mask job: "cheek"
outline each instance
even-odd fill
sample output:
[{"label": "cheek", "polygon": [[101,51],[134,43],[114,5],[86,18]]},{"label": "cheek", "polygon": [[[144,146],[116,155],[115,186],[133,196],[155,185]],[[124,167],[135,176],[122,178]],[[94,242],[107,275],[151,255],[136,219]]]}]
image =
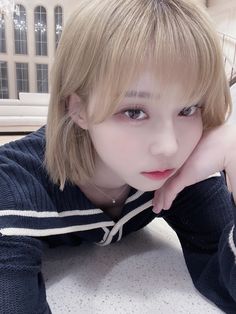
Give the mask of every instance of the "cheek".
[{"label": "cheek", "polygon": [[179,136],[180,142],[181,140],[180,146],[181,144],[182,152],[188,157],[192,152],[198,143],[202,135],[203,129],[202,120],[200,119],[195,120],[197,121],[187,121],[186,126],[187,127],[182,128],[181,133],[181,135]]},{"label": "cheek", "polygon": [[133,136],[129,132],[125,132],[122,128],[118,129],[109,127],[110,128],[102,127],[104,128],[97,127],[90,131],[90,135],[95,148],[100,158],[107,162],[114,164],[119,163],[119,164],[125,162],[127,165],[128,159],[132,160],[132,156],[137,155],[138,151],[138,142],[139,144],[138,138]]}]

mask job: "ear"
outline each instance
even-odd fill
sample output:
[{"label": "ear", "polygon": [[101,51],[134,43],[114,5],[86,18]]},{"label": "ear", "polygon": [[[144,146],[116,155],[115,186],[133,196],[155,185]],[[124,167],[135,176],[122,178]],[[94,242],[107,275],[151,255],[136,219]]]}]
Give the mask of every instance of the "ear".
[{"label": "ear", "polygon": [[81,99],[77,94],[73,93],[73,94],[69,96],[67,106],[69,114],[72,120],[83,129],[88,129],[88,121],[86,112],[85,107]]}]

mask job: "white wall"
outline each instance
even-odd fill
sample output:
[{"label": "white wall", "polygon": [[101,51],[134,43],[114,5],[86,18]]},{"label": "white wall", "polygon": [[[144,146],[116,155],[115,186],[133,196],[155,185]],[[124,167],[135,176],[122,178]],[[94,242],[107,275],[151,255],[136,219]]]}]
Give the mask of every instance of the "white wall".
[{"label": "white wall", "polygon": [[213,20],[213,21],[218,32],[227,35],[223,40],[224,44],[223,51],[226,58],[226,70],[228,78],[232,77],[232,68],[234,73],[236,73],[236,0],[208,0],[208,11]]},{"label": "white wall", "polygon": [[211,16],[212,17],[218,31],[221,32],[225,33],[231,36],[236,38],[236,0],[209,0],[208,3],[208,10]]}]

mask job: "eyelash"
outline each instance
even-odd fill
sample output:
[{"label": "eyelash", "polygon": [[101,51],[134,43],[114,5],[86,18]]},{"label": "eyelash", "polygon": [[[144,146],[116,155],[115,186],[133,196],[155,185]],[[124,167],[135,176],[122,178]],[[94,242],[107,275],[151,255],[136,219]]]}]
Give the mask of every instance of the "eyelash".
[{"label": "eyelash", "polygon": [[[201,109],[201,106],[198,104],[194,105],[191,105],[193,106],[183,108],[180,113],[180,116],[186,117],[190,117],[194,115],[198,110],[199,109]],[[128,112],[137,113],[139,111],[143,111],[141,112],[145,113],[142,107],[141,107],[137,105],[137,106],[123,110],[121,113],[122,114],[126,115],[127,118],[131,120],[141,121],[144,119],[133,119],[127,115],[125,114]],[[191,110],[191,108],[197,109],[191,114],[181,114],[181,112],[184,112],[186,110]]]},{"label": "eyelash", "polygon": [[193,116],[198,110],[199,109],[203,108],[202,107],[201,105],[197,104],[195,105],[193,105],[189,107],[184,108],[181,112],[185,110],[188,110],[192,108],[197,109],[192,113],[194,114],[188,115],[181,115],[185,117]]},{"label": "eyelash", "polygon": [[122,113],[128,118],[132,120],[144,120],[142,119],[133,119],[131,118],[127,115],[126,114],[127,112],[131,112],[134,113],[140,111],[141,113],[141,110],[144,114],[144,109],[142,107],[136,106],[135,107],[123,110],[121,113]]}]

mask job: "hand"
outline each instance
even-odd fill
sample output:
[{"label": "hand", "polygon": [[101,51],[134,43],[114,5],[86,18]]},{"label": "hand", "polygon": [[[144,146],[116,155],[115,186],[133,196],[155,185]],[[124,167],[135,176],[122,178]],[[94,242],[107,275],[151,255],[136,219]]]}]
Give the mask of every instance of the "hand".
[{"label": "hand", "polygon": [[236,200],[236,126],[234,125],[224,124],[219,127],[204,132],[202,137],[194,150],[182,167],[178,170],[176,174],[168,180],[166,182],[162,187],[155,192],[153,203],[153,211],[159,213],[162,209],[166,210],[170,208],[173,201],[179,192],[183,190],[187,186],[192,185],[205,179],[211,175],[219,171],[225,170],[228,176],[233,194],[234,200]]}]

